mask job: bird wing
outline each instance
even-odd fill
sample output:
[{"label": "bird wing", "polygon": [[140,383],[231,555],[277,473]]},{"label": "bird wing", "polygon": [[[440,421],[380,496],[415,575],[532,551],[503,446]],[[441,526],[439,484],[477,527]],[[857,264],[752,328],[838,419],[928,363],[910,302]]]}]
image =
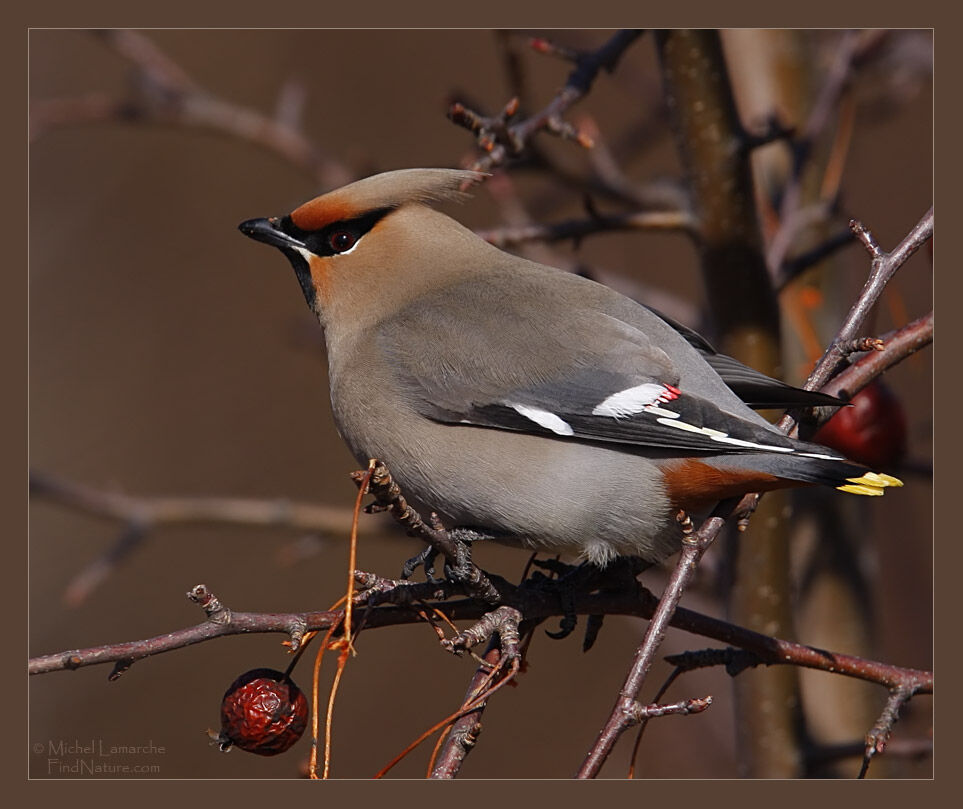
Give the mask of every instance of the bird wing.
[{"label": "bird wing", "polygon": [[808,391],[786,384],[744,364],[730,356],[720,353],[700,334],[655,309],[645,306],[649,311],[663,320],[682,336],[688,343],[700,353],[709,366],[715,370],[731,390],[751,408],[765,408],[833,406],[840,407],[847,403],[834,396],[814,391]]},{"label": "bird wing", "polygon": [[[685,388],[677,364],[639,328],[592,306],[573,306],[571,296],[547,306],[545,298],[556,294],[550,284],[531,291],[517,287],[530,280],[515,278],[518,295],[509,300],[478,278],[422,297],[378,328],[376,337],[408,399],[421,414],[439,422],[474,425],[572,439],[715,454],[749,452],[790,453],[805,448],[763,423],[733,395],[729,401],[715,401]],[[689,368],[702,361],[696,351],[681,339],[672,349],[692,352],[685,360]],[[551,321],[549,312],[565,312],[565,323]],[[454,313],[471,312],[472,317],[459,319]]]}]

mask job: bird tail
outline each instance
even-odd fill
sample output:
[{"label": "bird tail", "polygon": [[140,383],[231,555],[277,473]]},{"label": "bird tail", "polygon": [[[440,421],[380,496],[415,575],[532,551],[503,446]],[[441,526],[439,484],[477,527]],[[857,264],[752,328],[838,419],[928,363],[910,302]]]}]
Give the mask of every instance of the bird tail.
[{"label": "bird tail", "polygon": [[800,443],[799,448],[794,454],[773,454],[729,455],[715,458],[715,464],[744,469],[749,468],[785,479],[830,486],[846,493],[868,496],[882,496],[888,488],[903,486],[903,481],[893,476],[872,471],[862,465],[842,457],[829,454],[832,450],[813,444]]},{"label": "bird tail", "polygon": [[881,496],[888,487],[903,487],[903,483],[900,479],[886,474],[868,471],[857,478],[848,478],[846,484],[835,486],[838,490],[854,494],[876,496]]}]

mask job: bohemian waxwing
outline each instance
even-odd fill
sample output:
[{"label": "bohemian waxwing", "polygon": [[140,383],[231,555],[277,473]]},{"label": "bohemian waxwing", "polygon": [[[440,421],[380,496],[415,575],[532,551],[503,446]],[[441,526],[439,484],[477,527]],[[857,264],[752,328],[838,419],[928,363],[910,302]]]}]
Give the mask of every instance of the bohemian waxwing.
[{"label": "bohemian waxwing", "polygon": [[437,511],[448,524],[511,544],[576,555],[601,566],[622,554],[658,561],[680,548],[679,509],[698,515],[720,500],[741,493],[817,483],[858,494],[877,495],[900,480],[865,469],[827,448],[785,437],[748,407],[840,403],[836,399],[791,388],[716,352],[696,333],[596,282],[500,251],[428,203],[462,196],[459,189],[480,176],[472,172],[444,169],[410,169],[379,174],[322,195],[280,218],[247,220],[238,227],[245,235],[279,248],[293,266],[305,298],[325,329],[333,414],[340,433],[360,463],[383,459],[406,495]]}]

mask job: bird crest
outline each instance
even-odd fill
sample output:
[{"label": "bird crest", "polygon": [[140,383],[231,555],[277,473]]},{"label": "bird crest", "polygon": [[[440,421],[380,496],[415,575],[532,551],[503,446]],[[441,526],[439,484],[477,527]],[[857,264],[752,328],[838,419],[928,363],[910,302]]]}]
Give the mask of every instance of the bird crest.
[{"label": "bird crest", "polygon": [[426,203],[434,201],[461,200],[469,196],[463,189],[471,184],[479,182],[485,175],[479,172],[453,169],[432,168],[428,169],[406,169],[382,173],[355,182],[327,193],[303,204],[289,215],[296,226],[305,231],[315,231],[336,222],[354,219],[374,210],[396,208],[407,203]]}]

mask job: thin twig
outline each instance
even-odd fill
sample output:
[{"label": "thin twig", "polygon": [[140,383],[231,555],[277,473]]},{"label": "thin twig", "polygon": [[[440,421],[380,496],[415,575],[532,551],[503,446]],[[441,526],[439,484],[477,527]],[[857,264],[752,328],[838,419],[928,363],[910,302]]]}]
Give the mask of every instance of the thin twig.
[{"label": "thin twig", "polygon": [[654,615],[649,623],[642,643],[637,650],[636,655],[609,718],[578,772],[577,779],[595,778],[619,737],[633,723],[637,708],[637,697],[682,596],[702,556],[715,539],[736,504],[736,499],[730,499],[720,504],[711,515],[693,535],[690,522],[683,537],[680,557]]},{"label": "thin twig", "polygon": [[[818,765],[848,758],[861,757],[865,756],[866,746],[865,740],[816,745],[806,751],[807,764]],[[886,747],[887,758],[898,757],[913,759],[923,759],[932,755],[933,751],[933,743],[931,739],[924,738],[920,739],[899,739],[891,740]]]},{"label": "thin twig", "polygon": [[[430,780],[450,780],[457,776],[465,759],[477,742],[482,727],[480,719],[488,702],[482,702],[473,710],[463,714],[450,726],[430,767]],[[498,640],[492,638],[479,666],[476,670],[468,686],[462,707],[473,703],[484,688],[493,671],[498,667],[502,659],[502,654]]]},{"label": "thin twig", "polygon": [[[517,656],[512,658],[503,657],[498,667],[492,670],[486,675],[481,692],[471,700],[463,704],[459,710],[437,723],[424,732],[405,749],[374,775],[374,779],[380,779],[400,761],[419,745],[436,732],[449,726],[463,716],[475,712],[496,692],[513,680],[519,669],[519,661]],[[504,661],[509,661],[507,668]]]},{"label": "thin twig", "polygon": [[[226,635],[261,633],[281,633],[289,636],[289,648],[296,650],[308,631],[324,631],[340,625],[344,617],[343,610],[280,614],[239,612],[225,608],[205,586],[199,584],[188,596],[205,608],[208,619],[200,624],[144,640],[67,651],[31,658],[27,672],[32,675],[116,662],[131,663],[155,654],[171,651]],[[681,607],[676,610],[670,623],[674,627],[752,652],[764,662],[796,665],[860,679],[892,688],[909,686],[917,694],[933,692],[933,676],[931,672],[907,668],[824,650],[765,635]],[[637,584],[635,589],[575,594],[569,608],[581,615],[603,614],[622,615],[651,619],[655,612],[658,600],[647,590]],[[564,614],[555,595],[530,588],[518,589],[500,580],[504,601],[518,610],[526,621],[537,621]],[[365,628],[370,629],[423,622],[426,618],[419,611],[391,605],[372,608],[365,613]],[[480,600],[466,599],[447,603],[444,609],[451,620],[477,620],[491,611],[491,605]]]},{"label": "thin twig", "polygon": [[325,536],[350,534],[352,521],[350,509],[280,500],[215,497],[146,497],[106,491],[41,472],[31,471],[29,478],[29,495],[93,515],[119,521],[125,524],[121,534],[113,543],[75,575],[65,590],[64,601],[72,606],[78,606],[148,539],[155,529],[177,525],[230,524],[235,525],[277,527]]},{"label": "thin twig", "polygon": [[94,515],[153,528],[165,526],[192,524],[229,524],[288,528],[300,531],[348,535],[351,529],[352,509],[288,501],[250,498],[164,496],[148,497],[106,491],[33,470],[28,478],[30,495]]},{"label": "thin twig", "polygon": [[[446,558],[452,567],[458,567],[462,561],[457,543],[445,529],[427,525],[416,510],[409,505],[385,464],[373,458],[374,467],[370,475],[369,492],[375,499],[374,507],[368,506],[369,511],[388,511],[408,532],[410,536],[421,538]],[[470,594],[492,603],[499,602],[499,593],[485,574],[475,565],[469,563],[467,577],[463,583]],[[351,475],[359,485],[365,473],[356,472]]]},{"label": "thin twig", "polygon": [[797,233],[802,229],[799,223],[798,215],[802,197],[802,176],[812,154],[816,141],[828,126],[841,98],[848,88],[860,59],[873,48],[887,32],[878,30],[845,31],[835,51],[836,57],[809,115],[798,136],[793,141],[793,161],[792,176],[783,193],[779,215],[780,227],[774,236],[767,251],[767,263],[773,273],[781,266]]},{"label": "thin twig", "polygon": [[928,314],[915,320],[903,327],[881,337],[882,347],[877,350],[870,351],[836,376],[820,389],[823,392],[843,398],[850,398],[887,370],[922,348],[932,343],[934,334],[934,315],[932,311]]},{"label": "thin twig", "polygon": [[280,108],[278,116],[273,118],[252,109],[229,102],[200,87],[147,38],[134,31],[111,30],[98,33],[100,39],[126,60],[136,74],[129,97],[116,97],[102,93],[33,102],[30,113],[30,138],[35,141],[56,128],[96,123],[141,123],[203,129],[252,143],[277,154],[306,173],[324,187],[339,187],[353,179],[352,173],[345,165],[322,152],[301,130],[292,126],[290,117]]},{"label": "thin twig", "polygon": [[507,248],[535,241],[549,243],[571,239],[577,243],[587,236],[606,232],[643,230],[652,231],[695,231],[698,223],[692,214],[684,211],[662,211],[642,210],[633,212],[594,216],[583,219],[571,219],[552,224],[540,223],[517,227],[505,227],[476,231],[479,236],[497,247]]},{"label": "thin twig", "polygon": [[[626,717],[630,706],[635,700],[683,591],[701,557],[720,530],[727,516],[733,512],[734,500],[719,505],[712,518],[703,524],[695,538],[684,539],[682,553],[655,615],[637,652],[629,673],[610,716],[579,770],[578,778],[596,777],[618,739],[628,726]],[[892,276],[902,265],[932,234],[932,208],[892,253],[886,253],[876,243],[867,229],[855,222],[852,228],[873,256],[870,278],[833,343],[807,382],[806,389],[816,389],[826,382],[831,372],[846,358],[841,347],[855,340],[867,314]],[[759,499],[758,493],[745,496],[739,506],[739,512],[744,515],[751,513]],[[779,422],[779,428],[788,432],[795,423],[788,415]],[[881,356],[884,352],[874,352],[874,356]],[[828,375],[819,382],[823,373]]]},{"label": "thin twig", "polygon": [[[492,126],[468,127],[478,135],[480,144],[486,153],[477,158],[471,166],[474,170],[486,172],[522,152],[530,139],[537,133],[544,130],[566,137],[578,139],[578,133],[571,125],[564,122],[561,116],[588,93],[601,69],[612,72],[625,51],[641,34],[641,30],[621,30],[614,35],[598,49],[590,52],[577,54],[575,67],[562,88],[547,106],[537,113],[512,125],[505,125],[505,120],[491,119]],[[456,117],[456,123],[468,123],[459,113]],[[583,145],[590,145],[586,140]]]},{"label": "thin twig", "polygon": [[867,733],[862,764],[857,777],[860,779],[865,778],[872,759],[885,750],[902,707],[914,696],[914,692],[909,685],[900,685],[892,689],[887,699],[885,706],[873,728]]},{"label": "thin twig", "polygon": [[833,341],[810,375],[804,387],[808,390],[820,390],[846,361],[846,355],[843,346],[858,337],[870,311],[893,276],[918,249],[932,236],[934,227],[934,214],[932,206],[909,233],[891,253],[882,250],[869,230],[861,223],[855,220],[851,221],[851,228],[870,254],[872,258],[870,274],[861,292]]}]

